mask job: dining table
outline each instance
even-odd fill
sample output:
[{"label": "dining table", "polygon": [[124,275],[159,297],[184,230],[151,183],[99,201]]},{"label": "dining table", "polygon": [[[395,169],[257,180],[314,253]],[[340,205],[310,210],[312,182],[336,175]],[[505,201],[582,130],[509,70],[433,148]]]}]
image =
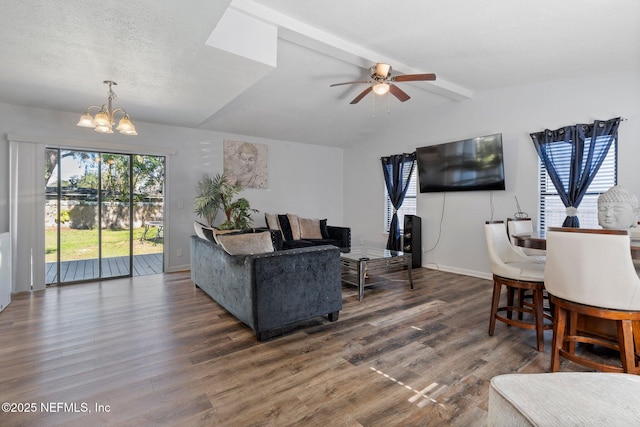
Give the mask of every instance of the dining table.
[{"label": "dining table", "polygon": [[[533,233],[519,234],[514,234],[511,236],[515,245],[526,248],[546,250],[546,241],[545,230],[540,231],[534,231]],[[640,239],[636,239],[632,235],[630,249],[632,258],[635,260],[640,260]]]}]

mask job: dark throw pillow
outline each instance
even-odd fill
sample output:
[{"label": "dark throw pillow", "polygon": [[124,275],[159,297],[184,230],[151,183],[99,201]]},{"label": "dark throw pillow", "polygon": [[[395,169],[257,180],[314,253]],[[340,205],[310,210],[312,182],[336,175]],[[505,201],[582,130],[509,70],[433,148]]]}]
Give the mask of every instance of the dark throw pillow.
[{"label": "dark throw pillow", "polygon": [[323,239],[328,239],[330,238],[327,226],[327,219],[323,219],[321,220],[320,221],[320,228],[321,234]]},{"label": "dark throw pillow", "polygon": [[286,214],[279,214],[278,217],[279,222],[280,226],[280,230],[282,231],[284,239],[287,240],[293,240],[293,236],[291,226],[289,222],[289,220]]}]

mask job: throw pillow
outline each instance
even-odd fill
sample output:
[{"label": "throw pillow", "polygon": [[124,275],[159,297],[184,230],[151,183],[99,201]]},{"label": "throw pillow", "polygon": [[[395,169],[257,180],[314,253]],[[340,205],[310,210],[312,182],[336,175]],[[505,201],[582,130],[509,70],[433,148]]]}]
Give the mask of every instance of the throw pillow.
[{"label": "throw pillow", "polygon": [[224,250],[231,255],[247,255],[273,252],[274,248],[272,242],[270,232],[261,232],[259,233],[227,234],[220,234],[216,237]]},{"label": "throw pillow", "polygon": [[320,219],[320,224],[321,234],[323,239],[330,239],[330,237],[327,226],[327,219],[322,219],[321,221]]},{"label": "throw pillow", "polygon": [[291,226],[288,218],[287,215],[279,214],[278,219],[281,231],[285,240],[293,240],[293,238]]},{"label": "throw pillow", "polygon": [[322,235],[320,227],[320,219],[315,219],[299,218],[299,223],[300,229],[301,239],[322,239]]},{"label": "throw pillow", "polygon": [[211,241],[215,241],[213,235],[212,229],[201,223],[197,221],[194,221],[194,229],[197,236],[203,239]]},{"label": "throw pillow", "polygon": [[196,234],[199,238],[204,239],[206,240],[206,236],[204,234],[203,229],[202,231],[203,224],[199,223],[198,221],[194,221],[194,230]]},{"label": "throw pillow", "polygon": [[277,214],[273,214],[265,213],[265,217],[266,223],[268,228],[274,230],[280,230],[280,227]]},{"label": "throw pillow", "polygon": [[217,228],[213,228],[212,230],[212,234],[215,242],[219,244],[220,244],[219,240],[219,236],[221,235],[232,234],[240,234],[249,233],[253,231],[252,229],[242,230],[230,229],[232,230],[222,230]]},{"label": "throw pillow", "polygon": [[292,237],[293,240],[300,240],[301,238],[300,231],[299,220],[297,215],[290,214],[286,214],[289,221],[291,227]]}]

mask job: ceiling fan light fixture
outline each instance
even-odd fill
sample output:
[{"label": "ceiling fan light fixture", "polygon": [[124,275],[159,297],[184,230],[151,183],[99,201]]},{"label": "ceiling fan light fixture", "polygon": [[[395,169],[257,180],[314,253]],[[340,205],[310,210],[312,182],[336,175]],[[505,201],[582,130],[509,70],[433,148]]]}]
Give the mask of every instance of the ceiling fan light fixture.
[{"label": "ceiling fan light fixture", "polygon": [[389,64],[381,63],[377,63],[369,67],[370,76],[370,80],[360,80],[331,84],[330,87],[352,84],[368,84],[368,86],[353,99],[349,104],[356,104],[371,92],[375,95],[383,96],[390,93],[402,103],[410,99],[410,96],[394,83],[425,81],[432,81],[436,79],[435,74],[409,74],[394,76],[391,75],[392,68]]},{"label": "ceiling fan light fixture", "polygon": [[373,84],[372,89],[375,94],[380,95],[384,95],[388,93],[390,88],[389,84],[385,82],[377,82]]},{"label": "ceiling fan light fixture", "polygon": [[383,63],[377,63],[375,69],[375,74],[381,77],[386,78],[389,74],[391,70],[391,66],[389,64]]}]

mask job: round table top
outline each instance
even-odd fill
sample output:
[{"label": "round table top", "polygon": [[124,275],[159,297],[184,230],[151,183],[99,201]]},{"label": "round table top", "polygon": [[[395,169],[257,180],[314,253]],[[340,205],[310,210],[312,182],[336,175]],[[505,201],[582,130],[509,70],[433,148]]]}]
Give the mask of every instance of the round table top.
[{"label": "round table top", "polygon": [[[535,249],[546,250],[546,238],[544,234],[538,231],[530,234],[515,234],[511,236],[515,244],[516,245],[521,247]],[[631,254],[633,259],[640,259],[640,240],[636,240],[632,238],[631,243]]]}]

